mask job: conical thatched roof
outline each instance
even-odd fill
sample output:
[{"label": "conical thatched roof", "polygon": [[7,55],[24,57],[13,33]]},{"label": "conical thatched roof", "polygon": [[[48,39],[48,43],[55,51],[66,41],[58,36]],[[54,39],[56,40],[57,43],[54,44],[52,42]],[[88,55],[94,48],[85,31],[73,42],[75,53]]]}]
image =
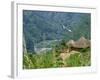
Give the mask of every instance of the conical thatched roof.
[{"label": "conical thatched roof", "polygon": [[80,38],[80,39],[76,41],[70,40],[67,44],[68,46],[76,48],[85,48],[90,47],[90,41],[83,37]]}]

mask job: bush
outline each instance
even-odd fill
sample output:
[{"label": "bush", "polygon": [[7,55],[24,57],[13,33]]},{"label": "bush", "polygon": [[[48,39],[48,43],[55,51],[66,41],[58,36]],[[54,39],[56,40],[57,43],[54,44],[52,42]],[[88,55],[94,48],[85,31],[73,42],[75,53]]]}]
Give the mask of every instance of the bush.
[{"label": "bush", "polygon": [[[90,48],[82,49],[81,49],[77,52],[81,52],[79,53],[75,53],[69,56],[71,57],[67,58],[64,62],[59,56],[62,50],[65,50],[63,49],[65,48],[62,49],[62,46],[59,46],[61,45],[57,46],[59,45],[55,46],[55,48],[54,48],[50,51],[45,52],[47,53],[36,54],[28,53],[23,55],[23,68],[26,69],[30,69],[45,68],[51,68],[62,67],[66,66],[67,67],[71,67],[86,66],[90,66],[91,64],[91,59]],[[64,47],[64,45],[63,46]]]},{"label": "bush", "polygon": [[80,53],[76,53],[71,55],[69,59],[66,60],[67,67],[68,66],[72,67],[76,66],[74,67],[81,66],[90,66],[91,64],[91,60],[90,49],[86,49],[88,50],[85,50],[85,52],[83,51]]}]

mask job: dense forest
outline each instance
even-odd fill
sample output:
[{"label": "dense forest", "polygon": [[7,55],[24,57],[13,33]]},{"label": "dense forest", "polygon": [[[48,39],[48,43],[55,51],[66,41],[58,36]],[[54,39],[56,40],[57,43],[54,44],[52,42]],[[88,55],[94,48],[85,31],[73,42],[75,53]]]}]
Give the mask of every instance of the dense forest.
[{"label": "dense forest", "polygon": [[[72,40],[76,41],[82,37],[86,38],[84,39],[85,41],[88,40],[90,41],[91,37],[91,14],[89,13],[79,13],[63,12],[45,11],[39,11],[23,10],[23,47],[24,59],[23,64],[24,62],[24,68],[44,68],[47,66],[48,67],[52,67],[56,65],[57,66],[55,63],[56,62],[55,57],[59,59],[56,61],[59,61],[60,59],[61,63],[61,65],[66,66],[65,64],[66,64],[64,61],[59,58],[60,54],[61,53],[65,50],[63,49],[68,50],[68,45],[65,44],[69,41]],[[79,64],[76,61],[75,63],[80,66],[85,65],[90,65],[90,46],[84,49],[82,48],[77,52],[75,52],[79,54],[74,54],[75,56],[71,58],[76,59],[75,55],[76,56],[80,55],[80,53],[85,53],[83,54],[82,54],[85,60],[87,60],[88,62],[84,61],[87,63],[85,64],[84,62]],[[47,62],[49,64],[47,65],[42,65],[42,67],[39,65],[43,64],[46,64],[42,62]],[[41,64],[38,65],[39,61],[43,61],[39,63]],[[69,63],[72,64],[73,62],[71,63],[69,59]],[[68,60],[67,59],[67,64],[68,64]],[[29,65],[33,65],[30,67],[29,66]],[[79,59],[81,59],[82,55]],[[29,62],[31,59],[31,63]],[[68,52],[71,53],[73,52]],[[56,63],[59,64],[60,64],[60,63]],[[36,63],[37,61],[38,63]],[[35,65],[37,64],[37,66]],[[70,66],[69,64],[68,66]],[[44,54],[41,54],[42,53]],[[64,60],[65,61],[66,59]],[[31,64],[28,64],[29,63]]]}]

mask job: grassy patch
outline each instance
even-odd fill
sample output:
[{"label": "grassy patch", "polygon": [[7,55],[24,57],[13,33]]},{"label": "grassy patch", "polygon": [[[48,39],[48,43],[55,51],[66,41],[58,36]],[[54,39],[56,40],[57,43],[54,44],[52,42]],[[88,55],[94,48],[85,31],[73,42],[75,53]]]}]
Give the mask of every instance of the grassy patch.
[{"label": "grassy patch", "polygon": [[23,69],[32,69],[45,68],[49,68],[64,67],[71,67],[90,66],[91,64],[91,55],[90,48],[81,49],[77,51],[74,51],[74,53],[70,55],[70,57],[64,60],[60,57],[60,54],[65,51],[66,51],[67,47],[68,48],[64,43],[63,41],[60,45],[56,45],[53,49],[44,53],[36,54],[37,53],[31,54],[33,53],[27,53],[23,55]]},{"label": "grassy patch", "polygon": [[66,60],[67,66],[72,67],[85,66],[90,66],[91,64],[91,58],[90,49],[87,49],[85,50],[80,53],[76,53],[71,55],[69,59]]}]

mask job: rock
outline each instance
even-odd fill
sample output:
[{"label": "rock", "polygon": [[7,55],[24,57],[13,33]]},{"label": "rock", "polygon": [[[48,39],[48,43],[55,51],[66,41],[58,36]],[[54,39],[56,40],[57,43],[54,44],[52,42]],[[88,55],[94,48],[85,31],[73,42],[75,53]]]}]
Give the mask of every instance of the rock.
[{"label": "rock", "polygon": [[66,44],[70,47],[77,48],[86,48],[90,47],[90,40],[88,40],[83,37],[80,38],[80,39],[76,41],[72,40],[71,40]]},{"label": "rock", "polygon": [[69,40],[66,45],[69,47],[73,47],[71,46],[76,43],[75,42],[74,40]]},{"label": "rock", "polygon": [[62,58],[62,60],[65,60],[69,58],[70,56],[70,55],[78,53],[81,53],[77,51],[72,50],[74,51],[72,51],[68,53],[60,53],[60,58]]},{"label": "rock", "polygon": [[60,56],[62,59],[63,60],[64,60],[70,57],[70,54],[65,53],[61,53]]}]

